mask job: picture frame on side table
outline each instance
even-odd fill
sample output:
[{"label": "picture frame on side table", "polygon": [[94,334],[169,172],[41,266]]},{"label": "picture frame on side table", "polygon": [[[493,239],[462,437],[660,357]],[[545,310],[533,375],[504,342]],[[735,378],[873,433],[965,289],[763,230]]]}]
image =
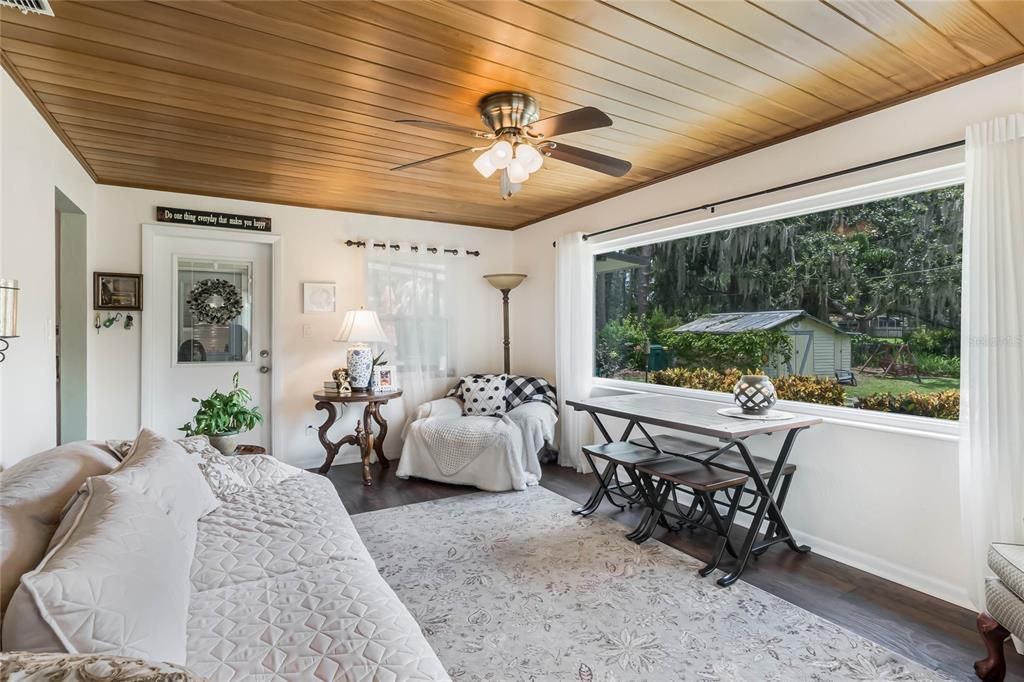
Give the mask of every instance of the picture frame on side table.
[{"label": "picture frame on side table", "polygon": [[373,391],[382,393],[394,391],[398,389],[397,382],[397,377],[395,367],[391,365],[379,365],[374,367],[373,372]]}]

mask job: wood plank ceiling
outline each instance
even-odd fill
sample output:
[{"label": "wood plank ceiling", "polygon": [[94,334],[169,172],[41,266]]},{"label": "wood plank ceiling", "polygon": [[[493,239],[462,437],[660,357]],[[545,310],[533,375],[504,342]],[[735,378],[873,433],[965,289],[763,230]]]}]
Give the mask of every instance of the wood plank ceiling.
[{"label": "wood plank ceiling", "polygon": [[[56,0],[54,17],[26,16],[6,8],[0,16],[3,63],[98,182],[501,228],[516,228],[547,216],[980,74],[1021,62],[1024,54],[1024,5],[1017,0],[714,0],[706,1],[632,0],[430,1],[78,1]],[[391,167],[467,145],[463,136],[394,124],[395,119],[422,118],[481,129],[476,103],[487,93],[516,89],[536,95],[545,116],[591,104],[614,118],[614,127],[567,136],[564,141],[630,160],[634,169],[621,179],[551,160],[508,202],[500,198],[495,177],[485,181],[472,168],[470,154],[395,173]]]}]

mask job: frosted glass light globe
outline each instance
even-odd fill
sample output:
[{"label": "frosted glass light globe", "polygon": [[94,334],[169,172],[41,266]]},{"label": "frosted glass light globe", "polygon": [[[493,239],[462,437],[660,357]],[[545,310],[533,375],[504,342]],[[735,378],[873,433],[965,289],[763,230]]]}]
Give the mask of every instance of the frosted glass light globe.
[{"label": "frosted glass light globe", "polygon": [[473,163],[474,168],[485,178],[489,178],[497,169],[491,160],[489,151],[484,151]]},{"label": "frosted glass light globe", "polygon": [[491,164],[497,169],[505,169],[513,158],[513,149],[511,144],[504,140],[498,140],[491,148],[488,152]]},{"label": "frosted glass light globe", "polygon": [[532,146],[524,143],[519,143],[515,148],[515,159],[521,162],[525,170],[529,173],[533,173],[539,170],[543,164],[543,155]]},{"label": "frosted glass light globe", "polygon": [[519,159],[513,159],[508,165],[507,171],[508,173],[509,181],[513,183],[524,183],[529,177],[529,173]]}]

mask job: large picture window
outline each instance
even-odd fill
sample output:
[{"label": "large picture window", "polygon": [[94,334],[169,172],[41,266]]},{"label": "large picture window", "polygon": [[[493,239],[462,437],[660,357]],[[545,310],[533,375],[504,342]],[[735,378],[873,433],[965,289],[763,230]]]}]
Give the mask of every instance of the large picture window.
[{"label": "large picture window", "polygon": [[963,187],[958,185],[595,255],[595,372],[597,376],[715,391],[730,391],[740,373],[763,371],[773,377],[782,399],[957,420],[959,411],[961,271]]}]

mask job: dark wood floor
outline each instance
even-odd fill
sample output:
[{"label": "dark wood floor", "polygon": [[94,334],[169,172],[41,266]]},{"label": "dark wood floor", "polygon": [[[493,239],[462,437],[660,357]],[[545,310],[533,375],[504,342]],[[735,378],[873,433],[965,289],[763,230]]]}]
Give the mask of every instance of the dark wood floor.
[{"label": "dark wood floor", "polygon": [[[973,661],[982,656],[983,648],[974,627],[975,614],[943,601],[813,553],[801,556],[780,547],[772,549],[749,567],[742,578],[750,583],[934,669],[938,669],[956,679],[974,680]],[[362,486],[360,464],[334,466],[328,474],[350,514],[479,492],[475,489],[420,480],[399,480],[394,475],[394,467],[383,471],[374,467],[375,483],[371,488]],[[550,465],[545,467],[541,485],[581,504],[591,491],[591,479],[566,468]],[[715,541],[707,533],[671,533],[661,529],[657,539],[701,560],[708,560]],[[1018,656],[1007,642],[1008,681],[1024,682],[1024,657]],[[619,511],[606,502],[598,513],[605,514],[628,526],[634,525],[640,514],[635,510]]]}]

